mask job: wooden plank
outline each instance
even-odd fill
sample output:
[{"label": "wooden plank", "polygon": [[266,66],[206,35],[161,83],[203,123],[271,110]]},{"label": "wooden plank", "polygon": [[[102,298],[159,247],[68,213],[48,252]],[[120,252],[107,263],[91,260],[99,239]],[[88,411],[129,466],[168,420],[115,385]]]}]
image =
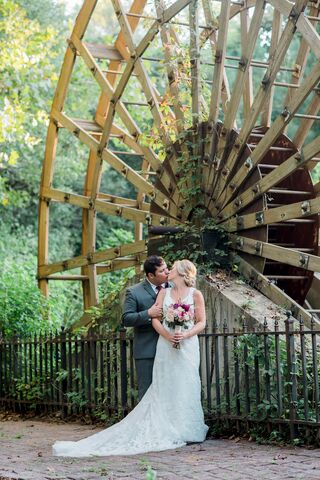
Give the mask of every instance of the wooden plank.
[{"label": "wooden plank", "polygon": [[292,11],[293,7],[293,2],[291,2],[287,0],[269,0],[269,3],[276,9],[281,12],[284,17],[287,18],[289,17]]},{"label": "wooden plank", "polygon": [[[269,56],[271,58],[277,54],[277,49],[280,36],[281,32],[281,26],[282,18],[281,14],[278,10],[274,10],[273,17],[272,28],[272,32]],[[273,104],[274,86],[274,80],[270,89],[268,98],[265,101],[261,115],[261,125],[269,127],[271,123],[271,117]]]},{"label": "wooden plank", "polygon": [[297,21],[297,28],[309,46],[318,61],[320,60],[320,37],[318,33],[309,19],[303,16]]},{"label": "wooden plank", "polygon": [[317,198],[294,203],[273,208],[269,210],[264,210],[231,218],[221,223],[220,226],[229,232],[234,232],[266,225],[273,223],[281,222],[297,218],[305,218],[320,213],[320,197]]},{"label": "wooden plank", "polygon": [[79,12],[77,17],[75,26],[73,30],[78,37],[81,38],[83,37],[88,25],[92,15],[97,3],[97,0],[85,0]]},{"label": "wooden plank", "polygon": [[238,212],[247,206],[267,192],[274,186],[277,185],[298,169],[304,166],[315,156],[320,152],[320,137],[318,137],[302,149],[301,153],[296,153],[282,163],[242,193],[224,208],[220,213],[221,218],[226,219]]},{"label": "wooden plank", "polygon": [[[239,189],[247,177],[248,171],[258,164],[275,142],[286,126],[292,119],[295,113],[305,100],[310,92],[319,81],[320,77],[320,63],[316,63],[304,82],[295,92],[295,94],[288,105],[272,124],[270,128],[259,142],[250,156],[250,165],[246,164],[242,165],[237,171],[227,186],[226,198],[223,205],[227,204],[230,199]],[[214,207],[212,202],[212,204],[208,206],[209,209]]]},{"label": "wooden plank", "polygon": [[199,34],[199,23],[198,0],[192,0],[189,9],[190,35],[190,44],[191,86],[192,108],[192,119],[193,125],[197,125],[199,121],[200,113],[200,98],[201,94],[200,71],[200,57]]},{"label": "wooden plank", "polygon": [[107,262],[103,265],[97,265],[97,271],[98,275],[99,275],[128,268],[135,268],[140,271],[142,263],[147,257],[147,253],[143,254],[140,254],[131,259],[117,259]]},{"label": "wooden plank", "polygon": [[97,198],[101,200],[105,200],[110,203],[115,203],[119,205],[131,206],[132,207],[140,209],[145,211],[149,211],[150,209],[150,203],[145,203],[147,202],[141,201],[141,202],[136,199],[130,199],[123,197],[115,196],[110,194],[104,193],[100,191],[97,195]]},{"label": "wooden plank", "polygon": [[147,224],[164,225],[167,221],[166,215],[154,214],[131,207],[120,204],[110,203],[104,200],[94,199],[80,195],[74,194],[56,189],[45,188],[47,189],[42,189],[42,198],[54,200],[63,203],[67,203],[85,209],[92,209],[99,212],[114,216],[122,217],[129,220],[141,222]]},{"label": "wooden plank", "polygon": [[239,273],[243,275],[246,278],[250,285],[257,289],[273,302],[292,312],[293,317],[297,320],[303,319],[305,323],[310,329],[312,317],[310,313],[309,313],[282,290],[274,284],[242,258],[236,256],[235,260],[239,266]]},{"label": "wooden plank", "polygon": [[84,43],[84,44],[86,48],[95,59],[99,59],[116,60],[120,62],[123,61],[123,58],[119,51],[116,47],[108,45],[100,44],[96,44],[85,42]]},{"label": "wooden plank", "polygon": [[84,275],[50,275],[45,278],[48,280],[67,281],[79,281],[84,282],[82,281],[88,280],[88,276]]},{"label": "wooden plank", "polygon": [[[83,208],[82,213],[82,238],[81,253],[86,256],[90,255],[95,251],[96,233],[96,210]],[[81,268],[81,274],[88,278],[82,282],[84,308],[87,309],[92,305],[96,305],[98,303],[99,299],[97,284],[96,270],[94,265],[88,265]],[[85,181],[83,195],[94,199],[94,193],[96,190],[92,188],[94,171],[95,171],[95,165],[97,160],[95,151],[90,150]]]},{"label": "wooden plank", "polygon": [[[216,123],[218,119],[219,111],[221,100],[221,92],[223,80],[227,42],[227,40],[231,0],[225,0],[223,7],[221,4],[221,10],[219,20],[219,25],[218,36],[215,55],[215,65],[213,73],[213,77],[208,121]],[[210,18],[207,13],[207,23]]]},{"label": "wooden plank", "polygon": [[[299,149],[300,149],[307,137],[309,132],[313,125],[315,120],[311,118],[310,119],[306,119],[302,122],[297,130],[293,139],[294,145]],[[314,116],[318,114],[320,110],[320,91],[315,92],[311,101],[305,113],[308,115]]]},{"label": "wooden plank", "polygon": [[236,235],[230,235],[231,244],[234,249],[272,260],[314,272],[320,272],[320,257],[315,255],[309,254],[296,250],[275,245],[245,237]]},{"label": "wooden plank", "polygon": [[[225,52],[222,51],[226,48],[226,41],[222,37],[223,25],[224,21],[228,23],[229,19],[224,19],[225,9],[228,10],[228,0],[224,4],[223,10],[221,5],[221,13],[218,21],[213,14],[210,1],[208,0],[202,0],[205,19],[207,25],[211,28],[211,32],[204,32],[200,46],[200,50],[209,38],[214,64],[214,71],[213,75],[217,77],[217,80],[213,80],[221,88],[215,93],[219,98],[214,99],[214,104],[218,106],[218,107],[213,107],[213,113],[216,119],[218,120],[219,104],[221,104],[222,111],[225,113],[227,104],[229,103],[230,97],[230,91],[228,79],[224,68],[225,62]],[[210,111],[209,107],[208,120],[210,123]],[[222,80],[221,82],[218,75],[222,75]],[[216,68],[220,69],[216,74],[215,72]],[[218,41],[216,37],[216,32],[218,32]],[[221,40],[219,42],[219,36],[221,36]],[[216,55],[217,50],[219,52],[217,56]]]},{"label": "wooden plank", "polygon": [[[295,16],[289,18],[277,46],[277,55],[270,56],[268,68],[254,99],[250,114],[245,120],[238,137],[229,154],[224,169],[225,173],[224,178],[216,188],[215,194],[216,196],[215,206],[219,209],[221,204],[225,205],[225,201],[222,202],[219,198],[224,189],[233,170],[239,155],[249,136],[256,123],[258,117],[263,109],[265,103],[269,96],[272,85],[274,81],[293,38],[296,28],[296,24],[299,16],[303,15],[303,9],[309,0],[298,0],[295,6]],[[250,41],[249,36],[247,41]]]},{"label": "wooden plank", "polygon": [[102,251],[95,252],[88,256],[83,255],[67,259],[62,261],[40,266],[39,271],[40,277],[47,277],[56,273],[74,269],[86,265],[99,263],[130,255],[142,253],[146,251],[146,240],[142,240],[134,243],[129,243],[106,249]]},{"label": "wooden plank", "polygon": [[206,140],[202,178],[201,185],[202,192],[211,191],[213,184],[215,173],[215,169],[212,163],[216,153],[217,134],[213,131],[216,127],[219,115],[219,108],[222,108],[225,115],[226,111],[226,106],[229,105],[230,97],[230,91],[227,76],[225,70],[225,62],[230,9],[231,2],[227,0],[223,7],[221,3],[221,10],[219,20],[219,24],[213,15],[211,5],[208,0],[203,0],[203,7],[206,23],[212,26],[219,25],[218,34],[218,39],[216,39],[216,29],[214,28],[209,38],[214,62],[214,66],[212,86],[210,100],[210,104],[208,116],[208,134]]},{"label": "wooden plank", "polygon": [[[252,72],[252,68],[253,67],[249,66],[247,76],[247,81],[245,84],[243,94],[243,98],[244,118],[248,118],[252,104],[253,95]],[[248,24],[249,10],[248,9],[240,11],[240,18],[241,40],[241,45],[245,45],[248,40]],[[274,27],[272,30],[272,37],[274,34]],[[272,47],[272,38],[271,40],[271,49]]]}]

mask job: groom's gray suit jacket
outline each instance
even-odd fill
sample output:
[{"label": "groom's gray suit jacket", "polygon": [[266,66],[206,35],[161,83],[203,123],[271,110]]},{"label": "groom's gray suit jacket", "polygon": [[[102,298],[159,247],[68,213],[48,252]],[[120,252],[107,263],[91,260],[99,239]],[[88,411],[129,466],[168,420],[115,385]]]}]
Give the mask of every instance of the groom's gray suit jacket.
[{"label": "groom's gray suit jacket", "polygon": [[158,335],[152,326],[152,322],[148,314],[148,310],[155,302],[157,296],[149,282],[146,279],[140,283],[128,288],[126,294],[122,318],[123,324],[127,327],[134,327],[133,355],[135,359],[141,359],[154,358],[155,356]]}]

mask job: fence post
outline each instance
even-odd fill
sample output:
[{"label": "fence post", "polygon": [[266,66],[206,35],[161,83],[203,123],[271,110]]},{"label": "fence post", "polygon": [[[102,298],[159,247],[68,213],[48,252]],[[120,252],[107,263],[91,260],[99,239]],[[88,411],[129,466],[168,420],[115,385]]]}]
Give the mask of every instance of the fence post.
[{"label": "fence post", "polygon": [[126,331],[126,327],[121,327],[120,332],[120,342],[121,364],[121,399],[122,411],[125,416],[128,413],[127,398],[127,350]]},{"label": "fence post", "polygon": [[18,379],[17,378],[18,347],[18,337],[17,332],[15,329],[14,334],[12,340],[13,347],[12,352],[12,362],[13,370],[11,373],[12,377],[11,378],[11,384],[13,404],[13,409],[15,413],[17,410],[17,404],[16,402],[17,398],[16,393],[17,395],[16,387]]},{"label": "fence post", "polygon": [[297,387],[296,368],[295,347],[293,327],[293,319],[289,310],[286,314],[287,318],[285,321],[286,341],[287,361],[287,376],[288,390],[289,404],[290,426],[290,436],[292,440],[298,436],[298,431],[297,426],[295,423],[296,418],[297,396]]},{"label": "fence post", "polygon": [[64,328],[65,327],[61,327],[61,332],[60,337],[61,341],[60,345],[61,351],[61,367],[62,373],[61,388],[62,396],[61,394],[63,418],[64,417],[66,417],[68,413],[67,400],[67,393],[68,385],[66,371],[67,373],[67,366],[66,343],[66,334]]}]

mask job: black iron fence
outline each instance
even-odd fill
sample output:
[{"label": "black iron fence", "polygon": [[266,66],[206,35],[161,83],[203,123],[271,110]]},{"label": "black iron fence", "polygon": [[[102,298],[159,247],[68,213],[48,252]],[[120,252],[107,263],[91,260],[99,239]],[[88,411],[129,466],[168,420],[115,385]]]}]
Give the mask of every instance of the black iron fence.
[{"label": "black iron fence", "polygon": [[[241,331],[229,331],[227,326],[200,335],[201,364],[200,369],[203,388],[203,404],[208,418],[215,421],[231,422],[238,428],[255,423],[263,424],[270,429],[288,430],[292,439],[298,437],[302,429],[320,429],[319,371],[320,353],[319,338],[320,332],[313,321],[309,330],[302,324],[288,317],[284,328],[280,329],[277,320],[272,327],[266,323],[260,331],[249,330],[244,325]],[[25,411],[31,408],[38,412],[51,413],[59,410],[63,416],[85,414],[104,420],[121,417],[134,407],[137,397],[131,337],[124,329],[119,332],[100,335],[91,332],[86,338],[62,332],[58,335],[38,336],[27,339],[17,337],[0,339],[0,406],[15,411]]]},{"label": "black iron fence", "polygon": [[20,338],[16,336],[9,339],[0,338],[0,406],[16,411],[24,411],[33,409],[37,412],[51,413],[60,410],[63,416],[83,414],[103,419],[121,416],[134,406],[136,402],[132,339],[124,329],[119,332],[113,332],[103,335],[91,332],[86,336],[73,335],[63,330],[54,334],[29,338]]}]

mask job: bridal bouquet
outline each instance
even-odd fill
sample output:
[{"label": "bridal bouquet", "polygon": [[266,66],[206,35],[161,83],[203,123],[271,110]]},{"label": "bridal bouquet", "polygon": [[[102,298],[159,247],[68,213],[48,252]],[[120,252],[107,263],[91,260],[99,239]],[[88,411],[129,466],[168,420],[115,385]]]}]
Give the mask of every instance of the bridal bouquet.
[{"label": "bridal bouquet", "polygon": [[[188,328],[187,324],[194,319],[194,310],[190,304],[180,303],[176,303],[170,305],[167,310],[165,320],[168,327],[174,329],[175,333],[180,333],[184,327],[186,329]],[[180,343],[174,343],[172,348],[180,349]]]}]

